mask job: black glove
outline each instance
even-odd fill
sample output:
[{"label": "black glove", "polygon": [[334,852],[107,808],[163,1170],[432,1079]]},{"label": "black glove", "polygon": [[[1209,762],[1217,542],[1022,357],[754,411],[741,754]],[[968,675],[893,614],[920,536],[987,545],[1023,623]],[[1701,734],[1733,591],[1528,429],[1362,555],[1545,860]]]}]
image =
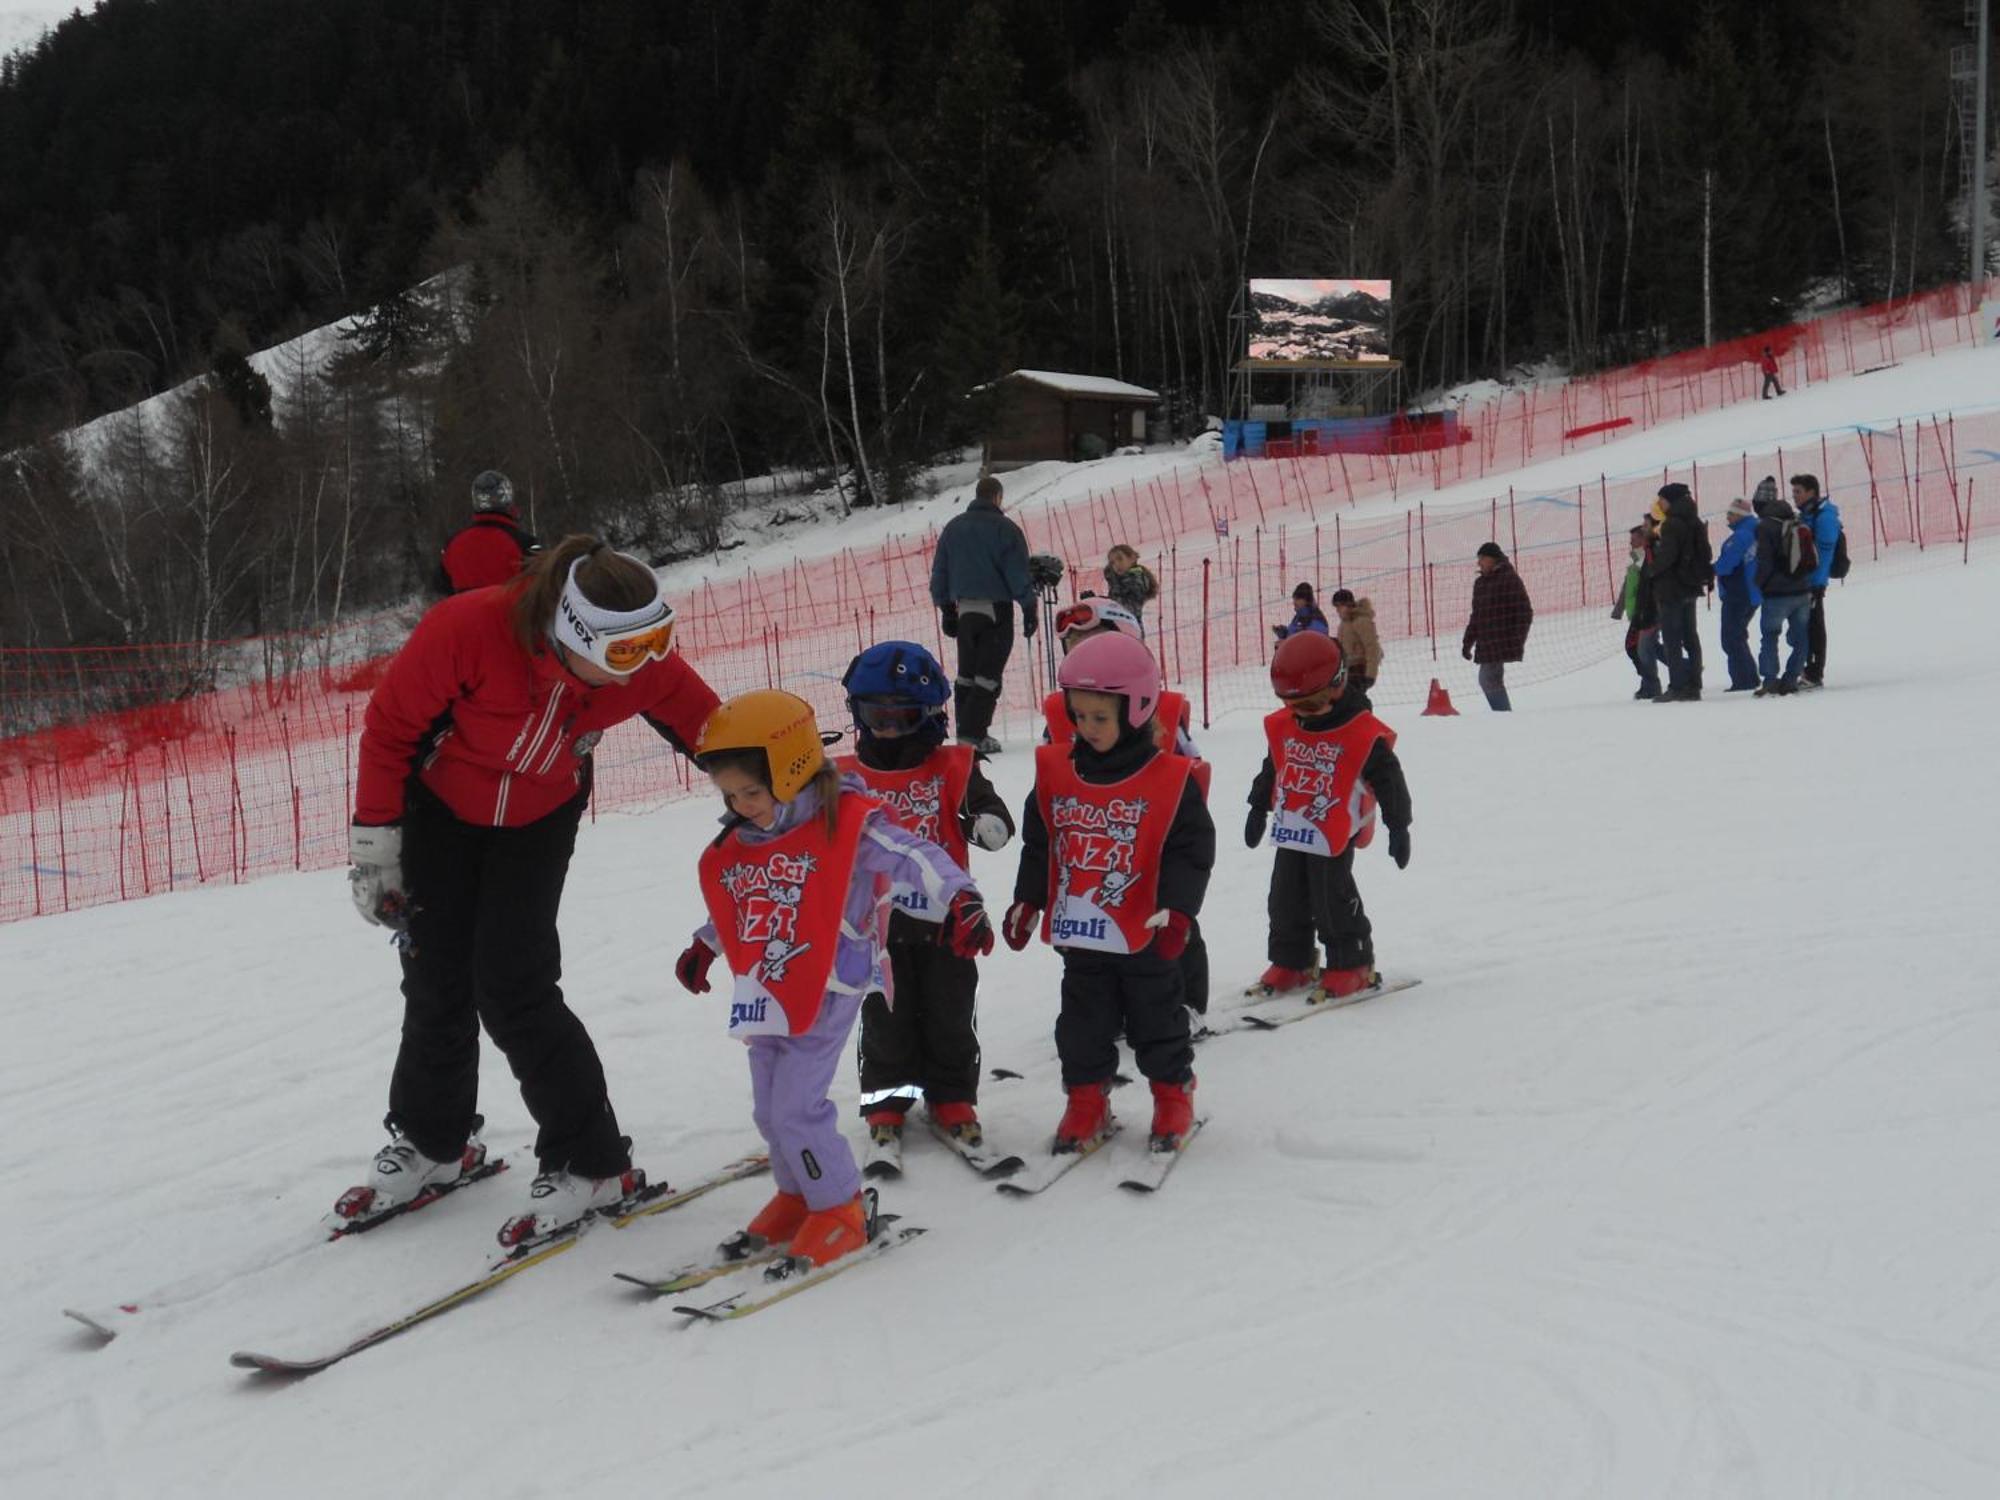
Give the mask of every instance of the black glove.
[{"label": "black glove", "polygon": [[1462,645],[1462,658],[1469,661],[1473,658],[1473,645],[1469,642]]},{"label": "black glove", "polygon": [[1245,825],[1245,838],[1246,846],[1253,849],[1259,846],[1265,833],[1268,817],[1268,810],[1260,805],[1250,810]]},{"label": "black glove", "polygon": [[1022,606],[1023,623],[1022,632],[1024,639],[1032,639],[1036,633],[1039,622],[1039,612],[1034,604],[1030,603]]},{"label": "black glove", "polygon": [[941,607],[941,626],[944,636],[956,639],[958,632],[958,610],[955,603],[947,603]]},{"label": "black glove", "polygon": [[1407,827],[1390,829],[1388,836],[1388,852],[1399,869],[1406,868],[1409,861],[1411,850],[1409,831]]}]

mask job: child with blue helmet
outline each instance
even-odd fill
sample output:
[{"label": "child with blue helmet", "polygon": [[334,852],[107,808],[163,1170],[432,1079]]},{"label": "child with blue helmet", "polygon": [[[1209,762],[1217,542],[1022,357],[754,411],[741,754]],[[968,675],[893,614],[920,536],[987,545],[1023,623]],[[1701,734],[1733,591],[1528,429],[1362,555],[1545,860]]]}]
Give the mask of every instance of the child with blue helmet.
[{"label": "child with blue helmet", "polygon": [[[897,888],[891,891],[888,985],[863,1003],[860,1051],[861,1110],[871,1130],[871,1162],[880,1176],[894,1175],[904,1118],[921,1096],[935,1129],[969,1152],[982,1144],[976,1106],[981,1057],[975,1027],[977,964],[950,951],[943,910],[934,910],[922,891]],[[836,763],[859,777],[897,823],[942,846],[961,867],[968,867],[968,845],[998,851],[1016,831],[1005,804],[983,774],[972,745],[947,742],[951,679],[929,650],[911,641],[884,641],[854,657],[842,679],[857,734],[855,752]]]}]

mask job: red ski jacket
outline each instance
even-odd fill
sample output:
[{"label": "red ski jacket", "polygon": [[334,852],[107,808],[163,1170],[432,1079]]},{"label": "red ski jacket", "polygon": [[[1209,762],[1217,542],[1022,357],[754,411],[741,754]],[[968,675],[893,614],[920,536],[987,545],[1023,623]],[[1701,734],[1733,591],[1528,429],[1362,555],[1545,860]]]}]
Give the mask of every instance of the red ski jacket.
[{"label": "red ski jacket", "polygon": [[519,573],[531,540],[517,522],[502,513],[479,514],[449,539],[441,553],[441,567],[453,593],[506,583]]},{"label": "red ski jacket", "polygon": [[509,618],[512,588],[492,587],[453,596],[428,610],[371,696],[360,743],[354,821],[367,826],[398,822],[404,814],[405,783],[412,772],[463,821],[484,826],[520,827],[566,804],[585,784],[589,754],[606,728],[640,715],[684,754],[691,754],[702,727],[720,700],[699,674],[678,655],[648,663],[622,684],[592,689],[568,672],[551,649],[526,652],[513,634]]}]

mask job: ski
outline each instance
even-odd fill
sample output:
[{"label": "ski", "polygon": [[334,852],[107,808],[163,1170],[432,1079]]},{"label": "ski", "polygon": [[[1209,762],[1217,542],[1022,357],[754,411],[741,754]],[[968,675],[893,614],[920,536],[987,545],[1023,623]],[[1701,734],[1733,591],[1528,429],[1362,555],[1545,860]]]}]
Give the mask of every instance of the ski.
[{"label": "ski", "polygon": [[[746,1317],[806,1291],[866,1262],[873,1261],[926,1233],[922,1226],[907,1226],[890,1230],[883,1227],[861,1248],[826,1265],[773,1276],[773,1271],[810,1264],[802,1261],[784,1260],[767,1269],[762,1286],[705,1306],[677,1305],[673,1310],[688,1318],[687,1328],[699,1323],[726,1322]],[[878,1223],[885,1227],[895,1216],[885,1214]]]},{"label": "ski", "polygon": [[[61,1313],[109,1342],[142,1314],[197,1300],[240,1278],[263,1272],[327,1243],[366,1233],[432,1204],[460,1188],[490,1178],[507,1169],[506,1157],[487,1157],[479,1167],[448,1184],[428,1189],[411,1201],[383,1213],[358,1219],[342,1218],[336,1210],[324,1216],[308,1239],[287,1242],[283,1248],[249,1258],[239,1265],[190,1278],[145,1298],[119,1302],[110,1311],[64,1307]],[[341,1199],[348,1202],[355,1189]]]},{"label": "ski", "polygon": [[1122,1124],[1113,1118],[1098,1139],[1074,1151],[1061,1153],[1052,1152],[1033,1165],[1025,1168],[1021,1175],[995,1183],[997,1191],[1008,1196],[1030,1196],[1040,1194],[1086,1159],[1098,1151],[1122,1129]]},{"label": "ski", "polygon": [[742,1231],[718,1248],[717,1259],[690,1263],[670,1271],[649,1276],[623,1272],[615,1272],[613,1278],[657,1295],[684,1291],[750,1267],[765,1265],[785,1257],[788,1251],[788,1242],[767,1243],[759,1239],[753,1244],[746,1233]]},{"label": "ski", "polygon": [[1318,991],[1243,1009],[1204,1028],[1198,1040],[1243,1031],[1267,1031],[1366,1001],[1413,988],[1422,982],[1418,979],[1386,980],[1348,996],[1330,997]]},{"label": "ski", "polygon": [[895,1180],[902,1176],[903,1137],[901,1127],[878,1126],[871,1128],[870,1140],[862,1164],[863,1177],[872,1180]]},{"label": "ski", "polygon": [[930,1125],[933,1134],[949,1149],[982,1177],[997,1179],[1009,1177],[1020,1171],[1026,1164],[1020,1156],[1002,1152],[985,1140],[982,1129],[979,1138],[969,1141],[931,1120]]},{"label": "ski", "polygon": [[761,1154],[744,1157],[677,1190],[664,1183],[649,1185],[627,1199],[539,1241],[515,1247],[499,1256],[482,1275],[393,1319],[328,1352],[306,1356],[282,1356],[244,1349],[231,1354],[228,1363],[237,1368],[277,1375],[305,1375],[321,1371],[477,1297],[530,1268],[556,1258],[574,1246],[584,1233],[602,1221],[621,1229],[644,1218],[682,1206],[722,1186],[760,1173],[768,1169],[768,1159]]},{"label": "ski", "polygon": [[1160,1188],[1193,1139],[1205,1125],[1205,1119],[1196,1119],[1176,1143],[1166,1146],[1151,1144],[1143,1163],[1120,1181],[1119,1186],[1123,1189],[1139,1193],[1152,1193]]}]

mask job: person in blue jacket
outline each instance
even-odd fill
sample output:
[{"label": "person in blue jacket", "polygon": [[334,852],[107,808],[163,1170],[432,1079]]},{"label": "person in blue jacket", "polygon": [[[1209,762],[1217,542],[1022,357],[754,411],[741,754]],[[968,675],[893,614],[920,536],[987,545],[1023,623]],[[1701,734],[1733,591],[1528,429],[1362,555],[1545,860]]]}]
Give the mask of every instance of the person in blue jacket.
[{"label": "person in blue jacket", "polygon": [[1003,512],[1004,489],[998,477],[988,474],[978,480],[971,505],[944,526],[935,549],[930,587],[933,602],[940,612],[942,633],[957,639],[958,671],[953,685],[958,739],[989,756],[1002,748],[989,730],[1002,693],[1004,673],[1015,640],[1014,609],[1019,605],[1022,639],[1033,637],[1039,619],[1029,569],[1029,549],[1023,529]]},{"label": "person in blue jacket", "polygon": [[1751,501],[1738,496],[1726,511],[1729,534],[1713,565],[1721,601],[1720,635],[1730,678],[1729,692],[1754,691],[1760,684],[1757,659],[1748,645],[1748,630],[1763,597],[1757,585],[1755,550],[1759,521]]},{"label": "person in blue jacket", "polygon": [[1313,588],[1309,583],[1301,582],[1293,590],[1294,615],[1288,623],[1272,626],[1274,636],[1281,641],[1293,635],[1310,631],[1322,635],[1332,635],[1330,624],[1324,612],[1317,604]]},{"label": "person in blue jacket", "polygon": [[1823,494],[1817,476],[1805,472],[1791,477],[1792,500],[1801,521],[1811,528],[1818,562],[1811,578],[1811,609],[1808,630],[1808,658],[1800,680],[1802,688],[1817,689],[1823,686],[1827,649],[1824,602],[1841,530],[1839,509]]}]

